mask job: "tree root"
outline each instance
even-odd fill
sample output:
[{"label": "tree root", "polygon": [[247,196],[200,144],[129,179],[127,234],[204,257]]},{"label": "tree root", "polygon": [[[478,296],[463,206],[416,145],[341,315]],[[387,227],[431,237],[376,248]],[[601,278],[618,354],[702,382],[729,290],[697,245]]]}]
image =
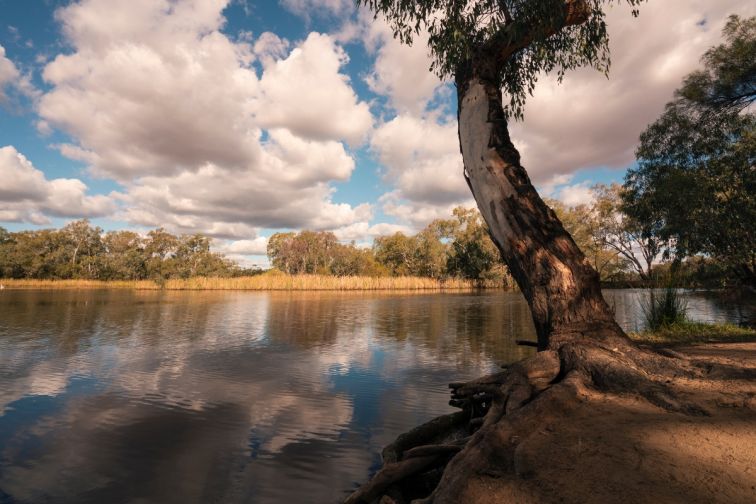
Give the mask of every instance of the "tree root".
[{"label": "tree root", "polygon": [[430,503],[455,502],[456,494],[454,490],[465,486],[459,479],[492,466],[509,468],[507,474],[522,478],[529,473],[518,459],[516,431],[538,429],[540,416],[559,408],[558,403],[568,396],[577,402],[578,391],[587,387],[607,394],[633,395],[667,411],[693,416],[709,415],[706,410],[683,399],[673,386],[676,380],[706,379],[713,371],[675,351],[640,348],[631,343],[615,345],[576,341],[562,343],[558,348],[541,352],[532,357],[509,366],[506,370],[463,383],[451,383],[451,404],[463,411],[436,418],[400,436],[383,451],[383,468],[368,482],[347,498],[346,503],[406,502],[397,490],[403,482],[429,474],[429,470],[442,475],[436,487],[413,503]]}]

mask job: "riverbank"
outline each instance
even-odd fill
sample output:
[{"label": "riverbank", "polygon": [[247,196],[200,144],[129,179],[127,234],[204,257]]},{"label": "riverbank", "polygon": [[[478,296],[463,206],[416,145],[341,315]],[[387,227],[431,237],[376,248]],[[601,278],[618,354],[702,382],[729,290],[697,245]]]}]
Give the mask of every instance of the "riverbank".
[{"label": "riverbank", "polygon": [[716,343],[756,342],[756,328],[743,327],[733,324],[712,324],[687,321],[662,328],[656,331],[646,331],[629,333],[629,337],[639,343],[668,346]]},{"label": "riverbank", "polygon": [[756,460],[756,400],[753,391],[753,379],[756,374],[756,342],[708,343],[674,348],[680,358],[698,366],[713,368],[707,380],[684,378],[685,394],[677,397],[700,409],[700,415],[669,411],[633,395],[606,394],[589,387],[576,386],[544,407],[539,426],[516,441],[513,474],[506,474],[506,468],[492,461],[494,469],[469,479],[463,500],[468,503],[513,502],[524,503],[579,502],[589,504],[653,502],[664,503],[753,503]]},{"label": "riverbank", "polygon": [[253,276],[224,278],[200,277],[185,279],[170,279],[162,281],[143,280],[135,281],[63,280],[9,279],[0,279],[0,287],[7,289],[121,289],[144,290],[212,290],[296,291],[319,290],[348,291],[400,290],[455,291],[467,291],[483,288],[503,288],[497,285],[487,284],[481,285],[473,281],[453,278],[443,280],[421,277],[371,277],[316,275],[261,274]]},{"label": "riverbank", "polygon": [[[751,503],[756,482],[752,469],[756,462],[756,428],[756,396],[752,385],[756,379],[756,331],[729,325],[692,324],[688,322],[660,331],[632,335],[638,347],[618,345],[615,349],[598,346],[564,347],[566,358],[551,350],[509,366],[507,370],[464,383],[452,383],[452,403],[464,410],[437,418],[400,436],[384,450],[384,467],[345,502],[401,503],[424,496],[419,502],[439,504],[462,502],[477,504],[500,502],[537,503],[578,502],[591,504],[648,502]],[[562,371],[576,359],[584,359],[566,373]]]}]

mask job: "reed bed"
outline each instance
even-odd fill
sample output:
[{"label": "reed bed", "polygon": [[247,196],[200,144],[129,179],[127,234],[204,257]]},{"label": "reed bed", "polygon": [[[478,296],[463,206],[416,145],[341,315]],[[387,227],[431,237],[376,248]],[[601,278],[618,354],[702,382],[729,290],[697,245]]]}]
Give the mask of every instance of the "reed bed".
[{"label": "reed bed", "polygon": [[325,275],[273,275],[264,274],[254,276],[229,278],[199,277],[184,279],[170,279],[160,283],[149,280],[139,281],[56,280],[0,280],[0,285],[8,289],[101,289],[168,290],[245,290],[268,291],[325,291],[422,290],[434,291],[447,290],[471,290],[479,288],[495,288],[499,285],[479,285],[470,280],[456,279],[439,280],[420,277],[341,277]]},{"label": "reed bed", "polygon": [[104,289],[122,289],[145,290],[157,290],[161,287],[156,283],[150,280],[128,281],[116,280],[112,281],[90,280],[64,280],[18,279],[0,279],[0,289]]}]

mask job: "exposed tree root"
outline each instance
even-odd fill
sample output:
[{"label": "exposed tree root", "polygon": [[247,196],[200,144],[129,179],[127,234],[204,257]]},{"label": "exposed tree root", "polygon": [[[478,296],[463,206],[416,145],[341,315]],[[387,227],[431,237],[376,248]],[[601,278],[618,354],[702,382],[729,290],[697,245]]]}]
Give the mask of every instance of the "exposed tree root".
[{"label": "exposed tree root", "polygon": [[622,338],[611,343],[603,342],[570,341],[510,366],[507,370],[463,383],[451,383],[451,404],[463,411],[437,418],[402,435],[383,451],[384,466],[371,480],[356,491],[345,501],[350,504],[359,503],[455,503],[460,502],[470,480],[476,478],[527,480],[533,473],[532,454],[521,440],[529,437],[536,430],[544,428],[543,419],[563,416],[576,407],[585,391],[610,397],[630,397],[647,402],[664,411],[691,417],[705,417],[711,412],[691,399],[682,384],[711,379],[712,375],[748,380],[756,378],[753,369],[730,368],[692,359],[678,352],[639,347]]}]

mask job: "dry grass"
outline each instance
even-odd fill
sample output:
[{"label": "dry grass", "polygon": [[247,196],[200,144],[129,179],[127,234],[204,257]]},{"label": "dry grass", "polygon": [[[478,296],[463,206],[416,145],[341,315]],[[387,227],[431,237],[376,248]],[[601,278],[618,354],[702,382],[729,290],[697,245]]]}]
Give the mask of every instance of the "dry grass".
[{"label": "dry grass", "polygon": [[110,281],[88,280],[50,280],[28,279],[0,279],[0,288],[11,289],[106,289],[127,289],[150,290],[156,290],[161,287],[154,282],[149,280],[137,281]]},{"label": "dry grass", "polygon": [[[321,290],[344,291],[383,290],[472,290],[477,287],[473,281],[457,279],[438,280],[418,277],[341,277],[322,275],[301,275],[263,274],[249,277],[225,278],[197,277],[188,279],[170,279],[160,284],[153,281],[43,280],[0,280],[0,284],[9,289],[120,289],[153,290],[161,289],[172,290],[251,290],[264,291]],[[485,288],[495,288],[492,284]]]}]

